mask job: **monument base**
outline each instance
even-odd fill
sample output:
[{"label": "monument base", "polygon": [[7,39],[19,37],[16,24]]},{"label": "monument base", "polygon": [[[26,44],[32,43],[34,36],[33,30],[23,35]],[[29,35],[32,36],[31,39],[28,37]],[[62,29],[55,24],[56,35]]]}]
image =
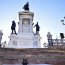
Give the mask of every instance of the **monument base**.
[{"label": "monument base", "polygon": [[8,44],[8,47],[11,48],[41,48],[40,44],[41,46],[40,41],[40,35],[38,34],[34,34],[33,31],[33,24],[32,26],[33,22],[33,19],[34,13],[29,11],[22,11],[20,12],[19,13],[19,19],[18,26],[19,26],[17,35],[15,34],[11,34],[9,38],[10,38],[10,40]]},{"label": "monument base", "polygon": [[15,35],[17,34],[11,34],[9,38],[10,38],[10,40],[8,44],[8,47],[11,48],[41,48],[41,47],[40,44],[41,46],[40,41],[40,35],[35,35],[31,34],[29,35],[25,34],[21,34]]}]

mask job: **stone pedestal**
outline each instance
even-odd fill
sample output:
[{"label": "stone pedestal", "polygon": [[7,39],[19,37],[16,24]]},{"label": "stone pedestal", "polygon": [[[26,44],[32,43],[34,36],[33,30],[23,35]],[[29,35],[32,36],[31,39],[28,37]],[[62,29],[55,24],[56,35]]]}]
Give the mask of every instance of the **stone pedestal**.
[{"label": "stone pedestal", "polygon": [[40,43],[40,35],[39,34],[35,35],[34,36],[33,29],[33,25],[32,27],[34,13],[33,13],[29,11],[21,11],[23,12],[19,12],[19,23],[18,24],[19,26],[17,35],[15,34],[11,34],[9,38],[10,38],[10,40],[8,46],[10,48],[40,48],[41,44]]}]

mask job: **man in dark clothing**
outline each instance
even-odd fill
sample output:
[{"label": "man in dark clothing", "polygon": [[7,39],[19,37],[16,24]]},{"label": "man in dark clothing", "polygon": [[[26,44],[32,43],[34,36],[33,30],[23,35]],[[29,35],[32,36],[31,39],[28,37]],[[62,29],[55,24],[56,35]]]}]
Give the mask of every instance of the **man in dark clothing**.
[{"label": "man in dark clothing", "polygon": [[23,59],[22,65],[23,63],[23,65],[27,65],[28,63],[27,59]]}]

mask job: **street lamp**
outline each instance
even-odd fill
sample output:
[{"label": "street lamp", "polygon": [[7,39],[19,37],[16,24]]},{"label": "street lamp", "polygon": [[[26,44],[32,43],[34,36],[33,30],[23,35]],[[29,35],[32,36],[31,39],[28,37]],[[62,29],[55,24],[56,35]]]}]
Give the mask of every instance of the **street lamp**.
[{"label": "street lamp", "polygon": [[[64,20],[61,20],[62,24],[65,25]],[[65,20],[65,17],[64,18]]]},{"label": "street lamp", "polygon": [[[64,34],[62,33],[60,33],[61,38],[61,42],[63,45],[63,42]],[[63,21],[62,19],[61,21],[63,25],[65,25],[64,20],[65,22],[65,16]]]}]

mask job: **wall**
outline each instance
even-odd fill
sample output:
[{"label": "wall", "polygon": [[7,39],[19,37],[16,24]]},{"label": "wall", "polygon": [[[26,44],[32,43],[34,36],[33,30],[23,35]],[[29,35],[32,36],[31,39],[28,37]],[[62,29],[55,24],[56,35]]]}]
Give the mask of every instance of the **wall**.
[{"label": "wall", "polygon": [[61,63],[59,62],[65,63],[65,48],[55,47],[57,48],[53,47],[54,48],[51,47],[47,49],[41,48],[34,49],[36,48],[32,49],[34,48],[21,49],[17,49],[9,48],[10,49],[6,48],[0,48],[0,64],[19,64],[17,63],[21,64],[23,59],[25,58],[28,59],[29,64],[37,64],[50,63]]}]

